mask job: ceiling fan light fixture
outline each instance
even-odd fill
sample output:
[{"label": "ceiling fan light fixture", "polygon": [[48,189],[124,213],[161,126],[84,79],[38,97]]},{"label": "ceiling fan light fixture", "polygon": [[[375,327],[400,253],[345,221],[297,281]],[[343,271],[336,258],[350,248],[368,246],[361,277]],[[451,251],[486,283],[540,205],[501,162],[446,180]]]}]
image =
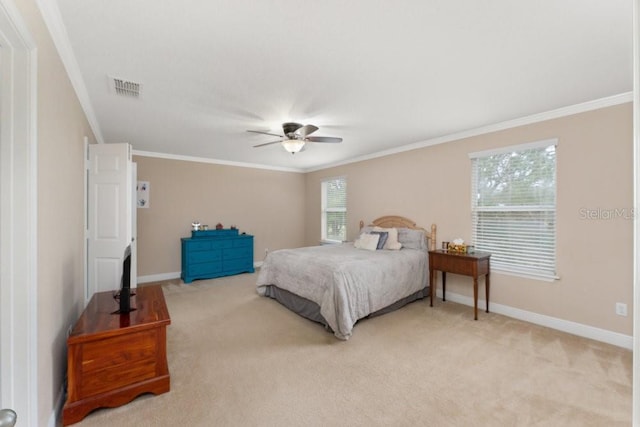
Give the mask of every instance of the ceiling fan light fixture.
[{"label": "ceiling fan light fixture", "polygon": [[247,132],[278,137],[281,139],[259,144],[252,146],[255,148],[267,146],[280,143],[287,152],[294,154],[303,150],[307,142],[320,143],[337,143],[342,142],[342,138],[335,137],[315,136],[309,136],[320,128],[312,124],[302,125],[298,123],[291,122],[287,122],[282,125],[284,135],[280,135],[275,133],[258,130],[247,130]]},{"label": "ceiling fan light fixture", "polygon": [[305,144],[304,140],[291,139],[287,139],[282,141],[282,145],[286,151],[290,152],[290,153],[294,154],[298,152],[303,148]]}]

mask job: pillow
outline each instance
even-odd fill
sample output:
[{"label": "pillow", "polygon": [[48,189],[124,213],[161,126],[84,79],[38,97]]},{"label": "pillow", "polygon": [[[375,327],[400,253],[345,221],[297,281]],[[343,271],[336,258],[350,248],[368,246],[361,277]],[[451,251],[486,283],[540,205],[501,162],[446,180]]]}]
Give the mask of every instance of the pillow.
[{"label": "pillow", "polygon": [[359,237],[354,243],[354,247],[367,250],[376,251],[377,247],[380,237],[380,235],[374,234],[370,234],[363,233]]},{"label": "pillow", "polygon": [[384,232],[388,232],[388,238],[386,242],[383,247],[386,250],[398,250],[402,248],[402,244],[398,242],[398,232],[396,228],[388,228],[374,227],[372,231]]},{"label": "pillow", "polygon": [[428,248],[427,241],[426,237],[423,231],[419,230],[412,229],[406,228],[398,228],[398,240],[402,245],[404,247],[410,249],[426,250]]},{"label": "pillow", "polygon": [[379,235],[379,239],[376,250],[380,250],[383,249],[384,245],[388,239],[388,232],[373,231],[369,234],[377,234]]}]

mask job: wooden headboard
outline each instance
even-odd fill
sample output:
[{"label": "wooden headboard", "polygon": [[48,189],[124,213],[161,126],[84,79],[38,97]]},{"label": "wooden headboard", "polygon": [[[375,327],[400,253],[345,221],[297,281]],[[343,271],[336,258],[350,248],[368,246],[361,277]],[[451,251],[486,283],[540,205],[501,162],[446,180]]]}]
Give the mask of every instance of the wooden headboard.
[{"label": "wooden headboard", "polygon": [[[415,222],[407,218],[400,216],[384,216],[374,220],[371,225],[383,228],[409,228],[423,231],[429,239],[429,250],[436,250],[436,225],[432,223],[430,232],[424,228],[416,226]],[[364,221],[360,220],[360,229],[364,228]]]}]

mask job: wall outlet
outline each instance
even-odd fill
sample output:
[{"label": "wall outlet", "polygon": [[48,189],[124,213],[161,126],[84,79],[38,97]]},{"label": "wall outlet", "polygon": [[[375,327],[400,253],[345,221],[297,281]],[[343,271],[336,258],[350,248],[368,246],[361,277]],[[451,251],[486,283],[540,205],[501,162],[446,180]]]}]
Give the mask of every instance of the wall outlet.
[{"label": "wall outlet", "polygon": [[627,305],[623,303],[618,302],[617,304],[616,302],[616,314],[622,316],[627,316]]}]

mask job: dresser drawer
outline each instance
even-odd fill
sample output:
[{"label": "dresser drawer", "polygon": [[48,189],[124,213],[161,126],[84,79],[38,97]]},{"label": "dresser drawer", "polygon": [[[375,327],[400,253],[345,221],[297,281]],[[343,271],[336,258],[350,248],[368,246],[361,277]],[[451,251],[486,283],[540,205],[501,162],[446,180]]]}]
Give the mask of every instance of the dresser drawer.
[{"label": "dresser drawer", "polygon": [[218,261],[222,259],[222,249],[217,249],[215,250],[201,251],[197,251],[189,253],[187,257],[189,263],[197,263]]},{"label": "dresser drawer", "polygon": [[223,250],[223,260],[235,259],[240,258],[246,258],[251,256],[253,248],[249,246],[240,247]]},{"label": "dresser drawer", "polygon": [[239,238],[234,240],[233,243],[233,247],[253,247],[253,238],[251,237],[248,237],[244,238]]},{"label": "dresser drawer", "polygon": [[225,271],[236,271],[240,270],[253,271],[253,266],[251,260],[245,258],[240,259],[231,259],[223,261]]},{"label": "dresser drawer", "polygon": [[189,251],[203,251],[210,250],[211,248],[211,241],[209,240],[197,241],[199,240],[191,240],[186,242],[185,243],[185,249]]},{"label": "dresser drawer", "polygon": [[187,242],[186,247],[188,251],[207,251],[213,249],[219,249],[230,248],[234,246],[234,240],[228,239],[219,239],[221,238],[211,239],[199,238],[197,239],[193,239]]},{"label": "dresser drawer", "polygon": [[189,276],[195,276],[214,273],[218,273],[222,271],[222,262],[208,262],[206,263],[194,264],[190,264],[187,269]]},{"label": "dresser drawer", "polygon": [[230,239],[216,239],[211,241],[211,248],[214,249],[221,249],[232,248],[234,245],[234,240]]}]

